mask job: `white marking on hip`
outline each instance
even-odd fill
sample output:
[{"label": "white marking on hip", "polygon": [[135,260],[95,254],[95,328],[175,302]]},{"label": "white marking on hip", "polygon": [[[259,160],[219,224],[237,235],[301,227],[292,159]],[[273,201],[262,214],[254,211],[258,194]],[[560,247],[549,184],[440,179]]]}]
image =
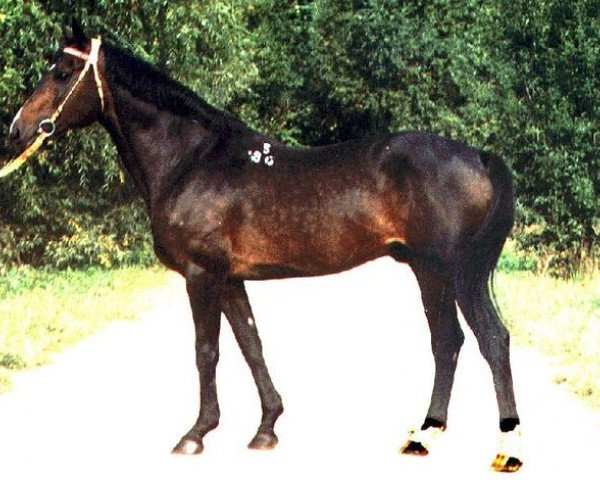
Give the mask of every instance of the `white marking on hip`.
[{"label": "white marking on hip", "polygon": [[262,152],[258,150],[248,150],[248,155],[250,160],[254,163],[260,164],[264,160],[264,164],[270,167],[274,165],[274,157],[271,153],[271,149],[272,147],[270,143],[264,142]]},{"label": "white marking on hip", "polygon": [[18,121],[21,116],[21,115],[23,108],[24,107],[21,107],[15,116],[10,126],[9,133],[10,134],[12,135],[15,123]]},{"label": "white marking on hip", "polygon": [[254,163],[260,163],[262,156],[261,152],[259,151],[248,151],[248,156],[249,154],[250,160]]}]

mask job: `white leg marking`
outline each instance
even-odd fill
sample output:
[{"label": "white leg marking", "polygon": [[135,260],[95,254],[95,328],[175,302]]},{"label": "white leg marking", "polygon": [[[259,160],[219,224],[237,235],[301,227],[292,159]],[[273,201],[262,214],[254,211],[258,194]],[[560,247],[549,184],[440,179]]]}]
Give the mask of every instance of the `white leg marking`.
[{"label": "white leg marking", "polygon": [[421,444],[425,449],[429,450],[431,446],[443,431],[443,429],[435,427],[430,427],[425,430],[416,429],[409,432],[409,441],[413,441]]},{"label": "white leg marking", "polygon": [[191,440],[187,440],[184,445],[183,447],[184,453],[189,454],[193,454],[197,451],[198,445],[195,441]]},{"label": "white leg marking", "polygon": [[519,425],[512,431],[508,432],[501,432],[498,445],[498,449],[497,453],[500,455],[503,455],[507,457],[513,457],[521,460],[522,452],[521,437],[522,433]]},{"label": "white leg marking", "polygon": [[249,317],[247,321],[247,322],[249,326],[253,326],[254,324],[254,320],[251,318],[253,317]]}]

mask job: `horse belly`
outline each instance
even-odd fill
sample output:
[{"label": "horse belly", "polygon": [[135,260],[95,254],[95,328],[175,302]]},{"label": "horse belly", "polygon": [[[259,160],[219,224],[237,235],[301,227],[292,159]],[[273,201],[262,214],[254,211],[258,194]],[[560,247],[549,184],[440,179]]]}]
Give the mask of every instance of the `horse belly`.
[{"label": "horse belly", "polygon": [[388,253],[390,241],[402,241],[403,234],[397,225],[393,225],[386,219],[373,217],[365,224],[346,219],[342,220],[330,218],[325,221],[295,223],[291,221],[287,228],[277,228],[272,225],[259,228],[255,225],[246,227],[238,238],[245,241],[234,242],[230,266],[232,275],[249,279],[284,278],[288,277],[324,275],[343,271]]}]

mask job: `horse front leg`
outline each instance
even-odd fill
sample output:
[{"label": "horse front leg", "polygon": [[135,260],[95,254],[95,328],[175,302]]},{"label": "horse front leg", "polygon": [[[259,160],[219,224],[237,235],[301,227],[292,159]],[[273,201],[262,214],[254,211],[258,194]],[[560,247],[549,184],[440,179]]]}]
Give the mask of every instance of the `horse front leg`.
[{"label": "horse front leg", "polygon": [[173,453],[182,454],[200,454],[203,450],[203,438],[210,431],[218,426],[220,414],[217,395],[215,371],[219,356],[219,342],[221,306],[220,299],[223,282],[222,277],[208,272],[202,268],[195,265],[188,269],[186,277],[186,287],[190,302],[192,311],[196,337],[196,362],[199,374],[200,386],[200,409],[198,418],[195,424],[173,449]]},{"label": "horse front leg", "polygon": [[274,432],[274,424],[283,411],[283,406],[280,396],[274,387],[263,357],[261,342],[243,281],[239,280],[229,280],[225,286],[222,297],[222,309],[229,322],[244,357],[250,368],[256,384],[261,402],[262,410],[262,420],[257,433],[248,446],[253,449],[271,449],[277,444],[278,439]]}]

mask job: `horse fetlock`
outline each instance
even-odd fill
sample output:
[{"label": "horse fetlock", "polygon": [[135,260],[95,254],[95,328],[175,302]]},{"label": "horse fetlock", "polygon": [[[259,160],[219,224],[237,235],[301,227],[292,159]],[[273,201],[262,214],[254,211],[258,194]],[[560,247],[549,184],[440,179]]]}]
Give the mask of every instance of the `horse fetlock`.
[{"label": "horse fetlock", "polygon": [[522,433],[518,424],[513,430],[500,433],[500,436],[497,451],[498,452],[491,466],[492,469],[499,472],[516,472],[522,465]]},{"label": "horse fetlock", "polygon": [[262,416],[261,425],[264,425],[272,427],[279,416],[283,413],[284,409],[281,397],[276,391],[271,392],[273,393],[265,394],[262,398],[261,406],[262,410]]},{"label": "horse fetlock", "polygon": [[264,407],[264,411],[269,413],[270,416],[277,418],[283,413],[284,409],[281,397],[277,393]]},{"label": "horse fetlock", "polygon": [[207,433],[217,428],[219,424],[219,414],[218,412],[209,418],[204,418],[200,419],[190,432],[192,435],[195,431],[199,435],[203,436]]}]

